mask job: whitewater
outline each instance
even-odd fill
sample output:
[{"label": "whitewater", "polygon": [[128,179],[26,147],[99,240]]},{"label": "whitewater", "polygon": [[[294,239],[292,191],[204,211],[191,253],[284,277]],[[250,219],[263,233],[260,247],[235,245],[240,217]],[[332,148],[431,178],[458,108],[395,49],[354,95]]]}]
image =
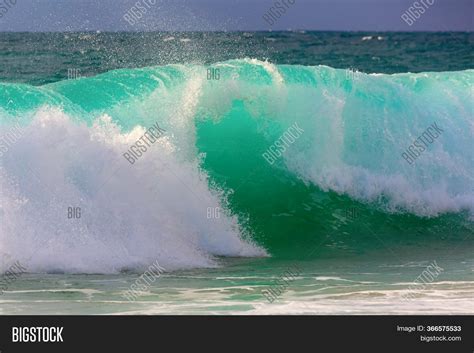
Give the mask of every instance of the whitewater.
[{"label": "whitewater", "polygon": [[[313,210],[324,207],[336,220],[327,220],[328,228],[338,231],[341,221],[336,214],[340,207],[322,202],[330,192],[341,203],[353,203],[383,217],[408,217],[416,223],[447,217],[459,227],[471,227],[474,214],[473,92],[474,70],[391,74],[364,74],[323,66],[277,65],[254,59],[240,59],[216,63],[211,67],[220,71],[220,80],[207,80],[206,73],[209,66],[186,64],[115,70],[95,76],[37,86],[15,83],[0,83],[0,167],[1,209],[0,252],[5,255],[0,272],[6,270],[9,258],[25,263],[29,272],[118,273],[129,270],[139,271],[155,261],[169,271],[219,266],[221,257],[270,257],[278,255],[285,243],[277,243],[265,229],[252,223],[251,217],[272,207],[265,197],[286,197],[284,188],[275,188],[276,178],[287,186],[301,183],[301,198],[313,198],[314,204],[298,206],[289,203],[286,216],[302,214],[304,206]],[[434,121],[444,133],[410,166],[401,155]],[[156,122],[167,132],[132,166],[122,156]],[[275,165],[269,165],[261,155],[296,122],[304,132],[285,151]],[[232,199],[243,189],[249,188],[253,179],[266,181],[266,196],[249,193],[247,202],[255,204],[255,214]],[[68,206],[82,209],[81,218],[72,220],[66,217]],[[221,210],[220,217],[208,219],[208,208]],[[241,176],[250,165],[259,167]]]}]

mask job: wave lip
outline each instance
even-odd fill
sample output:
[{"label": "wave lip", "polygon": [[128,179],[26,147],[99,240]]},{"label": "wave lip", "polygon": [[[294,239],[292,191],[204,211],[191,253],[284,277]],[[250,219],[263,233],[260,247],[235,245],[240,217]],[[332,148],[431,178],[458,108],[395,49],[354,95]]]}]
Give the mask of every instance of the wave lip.
[{"label": "wave lip", "polygon": [[[410,213],[424,217],[433,217],[447,213],[467,213],[472,219],[474,215],[474,155],[473,151],[474,129],[472,91],[474,83],[474,71],[407,73],[390,75],[384,74],[366,74],[351,70],[342,70],[324,66],[277,65],[246,59],[217,64],[225,81],[204,86],[200,107],[215,120],[223,122],[234,117],[250,116],[253,120],[251,127],[259,135],[253,144],[271,146],[295,123],[305,132],[282,153],[281,162],[276,168],[283,168],[307,183],[316,185],[320,189],[346,195],[357,201],[369,204],[390,213]],[[410,165],[402,154],[433,124],[443,130],[442,134],[424,149],[422,154]],[[234,128],[239,128],[238,118],[234,118]],[[218,133],[224,136],[226,132],[223,127]],[[263,153],[255,151],[256,159]]]}]

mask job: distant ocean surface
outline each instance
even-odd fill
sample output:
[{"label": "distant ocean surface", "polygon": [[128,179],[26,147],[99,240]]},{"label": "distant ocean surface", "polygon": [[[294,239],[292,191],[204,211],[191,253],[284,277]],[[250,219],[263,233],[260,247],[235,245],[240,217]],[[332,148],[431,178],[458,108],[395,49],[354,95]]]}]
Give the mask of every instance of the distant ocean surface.
[{"label": "distant ocean surface", "polygon": [[249,32],[211,33],[207,32],[155,33],[97,33],[93,32],[79,33],[0,33],[0,81],[21,82],[38,85],[67,79],[67,69],[79,69],[83,75],[90,76],[120,68],[133,68],[182,63],[209,64],[233,59],[250,58],[269,61],[275,64],[300,65],[322,65],[344,69],[352,68],[367,73],[391,73],[442,71],[459,71],[473,68],[474,32],[420,33],[400,33],[392,32],[382,33],[360,32],[300,32]]},{"label": "distant ocean surface", "polygon": [[[341,314],[473,313],[474,279],[474,33],[298,32],[162,33],[0,33],[0,272],[6,272],[16,260],[27,270],[0,295],[0,314],[175,314],[267,313]],[[155,123],[166,131],[133,165],[123,155]],[[123,296],[146,268],[157,261],[166,271],[131,302]],[[409,147],[433,125],[440,132],[417,156],[406,157]],[[419,280],[430,267],[438,270],[427,279]],[[273,303],[267,302],[268,292],[276,293]],[[70,207],[81,211],[70,218]]]}]

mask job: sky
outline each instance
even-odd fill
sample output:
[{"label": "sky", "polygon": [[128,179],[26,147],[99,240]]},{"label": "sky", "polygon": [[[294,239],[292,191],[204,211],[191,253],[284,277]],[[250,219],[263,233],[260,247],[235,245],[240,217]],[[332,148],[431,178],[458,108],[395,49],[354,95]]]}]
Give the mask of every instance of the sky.
[{"label": "sky", "polygon": [[[296,29],[311,30],[360,31],[474,31],[474,0],[284,0],[93,0],[0,0],[0,31],[163,31],[204,31],[225,30],[229,31],[280,30]],[[287,6],[281,4],[286,11],[279,17],[265,22],[264,18],[277,1],[286,1]],[[404,22],[402,15],[415,3],[425,11],[417,19],[413,17]],[[127,18],[131,7],[138,2],[144,10],[140,19]]]}]

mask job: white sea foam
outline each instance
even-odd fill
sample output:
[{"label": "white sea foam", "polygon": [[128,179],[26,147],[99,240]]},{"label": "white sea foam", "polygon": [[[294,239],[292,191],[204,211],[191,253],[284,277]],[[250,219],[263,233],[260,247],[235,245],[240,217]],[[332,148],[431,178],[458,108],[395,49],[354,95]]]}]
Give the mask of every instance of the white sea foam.
[{"label": "white sea foam", "polygon": [[[24,265],[29,272],[63,271],[77,273],[113,273],[125,269],[141,269],[156,261],[167,270],[182,268],[217,266],[214,256],[263,256],[265,252],[244,239],[237,219],[225,211],[224,197],[217,191],[209,188],[207,176],[198,170],[198,161],[184,161],[176,156],[176,148],[166,136],[157,141],[133,166],[121,156],[146,130],[139,126],[125,134],[105,115],[98,119],[92,127],[75,123],[60,110],[46,107],[39,110],[24,132],[27,138],[13,145],[5,155],[0,166],[1,205],[0,212],[0,250]],[[221,207],[221,218],[207,219],[207,207]],[[77,219],[68,219],[68,207],[81,207],[81,216]]]}]

